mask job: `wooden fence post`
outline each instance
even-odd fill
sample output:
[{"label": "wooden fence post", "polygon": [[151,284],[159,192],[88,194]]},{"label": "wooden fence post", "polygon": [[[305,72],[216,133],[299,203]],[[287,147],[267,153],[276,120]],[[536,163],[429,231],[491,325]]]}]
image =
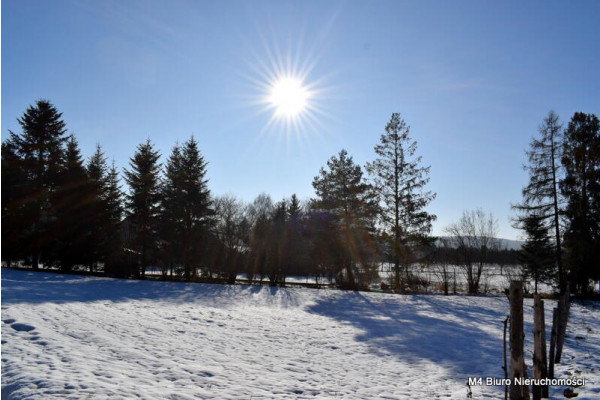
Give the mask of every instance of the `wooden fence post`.
[{"label": "wooden fence post", "polygon": [[[547,368],[545,350],[546,350],[545,341],[544,312],[544,306],[543,302],[537,293],[534,297],[534,327],[533,331],[534,339],[533,368],[534,378],[537,379],[547,378],[548,373]],[[548,385],[533,385],[532,388],[533,399],[537,400],[548,396]]]},{"label": "wooden fence post", "polygon": [[509,292],[510,306],[510,339],[511,361],[511,373],[510,400],[518,400],[529,399],[529,390],[527,385],[520,385],[516,384],[518,379],[527,379],[524,357],[524,345],[523,310],[523,281],[511,281]]}]

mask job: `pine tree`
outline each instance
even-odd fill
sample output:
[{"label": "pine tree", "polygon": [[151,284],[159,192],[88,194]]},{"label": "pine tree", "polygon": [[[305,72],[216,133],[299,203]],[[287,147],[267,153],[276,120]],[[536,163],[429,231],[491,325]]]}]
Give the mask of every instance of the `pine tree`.
[{"label": "pine tree", "polygon": [[184,229],[182,239],[183,249],[182,258],[185,270],[194,274],[204,254],[204,249],[207,243],[208,232],[214,220],[211,198],[206,171],[207,163],[198,148],[198,144],[193,135],[184,145],[182,152],[183,189],[182,196],[184,214],[183,223]]},{"label": "pine tree", "polygon": [[55,232],[50,231],[50,224],[53,219],[54,206],[50,200],[60,183],[61,175],[64,165],[64,145],[67,140],[66,126],[62,119],[62,115],[48,100],[38,100],[35,106],[29,106],[23,115],[18,121],[22,130],[21,134],[10,133],[10,139],[18,156],[18,165],[24,178],[20,193],[21,201],[20,212],[25,227],[23,233],[24,253],[31,257],[32,267],[37,269],[44,256],[50,253],[54,244]]},{"label": "pine tree", "polygon": [[565,176],[559,185],[567,203],[564,213],[568,222],[565,234],[566,262],[572,276],[571,279],[581,292],[585,293],[590,279],[599,280],[600,276],[600,121],[596,115],[577,112],[572,118],[565,133],[562,162],[565,170]]},{"label": "pine tree", "polygon": [[180,148],[177,144],[174,148],[166,166],[165,180],[162,186],[161,217],[162,230],[167,244],[167,257],[170,264],[179,263],[183,266],[186,280],[190,280],[202,260],[208,240],[209,229],[214,214],[211,207],[210,192],[208,188],[206,176],[206,168],[207,164],[199,150],[197,141],[192,137]]},{"label": "pine tree", "polygon": [[359,264],[363,266],[370,261],[371,256],[370,252],[373,248],[373,228],[376,206],[371,186],[364,181],[360,165],[354,164],[352,157],[349,157],[346,150],[341,150],[338,157],[332,157],[327,163],[328,170],[321,168],[319,175],[313,179],[313,183],[317,196],[315,207],[321,210],[328,211],[337,217],[345,249],[341,263],[346,274],[344,283],[351,289],[357,289],[357,283],[355,277],[354,268]]},{"label": "pine tree", "polygon": [[435,215],[429,214],[425,209],[434,198],[435,194],[424,189],[429,180],[430,167],[421,167],[421,157],[416,157],[417,142],[409,137],[410,128],[401,117],[399,113],[393,113],[380,139],[380,143],[375,146],[375,152],[378,158],[371,163],[367,163],[366,168],[372,179],[377,192],[381,201],[381,219],[392,241],[391,246],[395,277],[393,286],[398,286],[400,279],[400,265],[414,262],[416,245],[422,243],[424,238],[430,233],[432,222],[436,219]]},{"label": "pine tree", "polygon": [[300,201],[296,195],[297,194],[292,194],[289,204],[287,212],[289,217],[292,218],[297,216],[301,213],[302,209],[300,202]]},{"label": "pine tree", "polygon": [[17,149],[13,141],[10,138],[2,143],[1,157],[1,189],[2,221],[1,225],[2,233],[2,259],[6,261],[10,268],[12,262],[20,259],[25,255],[23,251],[24,243],[25,228],[23,214],[23,197],[22,192],[26,176],[20,166],[20,159],[17,153]]},{"label": "pine tree", "polygon": [[554,265],[555,254],[547,226],[542,225],[543,220],[535,214],[531,214],[523,220],[523,226],[526,236],[526,240],[519,254],[522,263],[526,274],[534,279],[535,294],[538,290],[538,282],[543,282],[552,283],[556,275]]},{"label": "pine tree", "polygon": [[54,255],[53,261],[59,263],[62,271],[69,271],[76,265],[89,265],[94,261],[92,252],[90,251],[93,244],[90,221],[96,210],[92,207],[94,199],[90,197],[91,188],[78,144],[74,136],[70,136],[65,152],[65,164],[61,176],[61,182],[51,200],[55,207],[55,212],[51,227],[51,231],[55,233],[56,244],[49,251],[48,256]]},{"label": "pine tree", "polygon": [[544,226],[553,231],[554,235],[555,262],[557,266],[560,291],[564,293],[566,285],[562,259],[561,234],[559,220],[560,214],[558,184],[559,180],[560,156],[562,137],[562,128],[557,114],[551,110],[538,130],[541,136],[538,140],[533,138],[530,143],[530,149],[526,152],[529,164],[524,166],[525,170],[529,172],[529,184],[522,190],[523,202],[512,207],[522,214],[515,220],[515,226],[524,230],[524,221],[530,218],[535,217],[540,219],[540,225]]},{"label": "pine tree", "polygon": [[162,254],[162,264],[166,267],[162,269],[164,275],[169,269],[172,276],[175,266],[181,264],[182,248],[181,240],[183,229],[184,209],[183,202],[181,197],[183,185],[182,157],[180,145],[177,143],[173,148],[165,167],[165,178],[162,183],[161,188],[160,223],[160,236],[163,243]]},{"label": "pine tree", "polygon": [[135,250],[140,253],[141,261],[140,267],[135,275],[145,277],[145,269],[152,260],[153,252],[156,248],[157,232],[157,219],[160,196],[159,187],[159,175],[161,167],[158,162],[160,155],[148,138],[145,143],[138,145],[137,151],[130,160],[130,169],[124,171],[126,181],[129,186],[129,192],[126,196],[129,222],[130,222]]},{"label": "pine tree", "polygon": [[89,231],[92,238],[92,243],[89,250],[91,253],[94,261],[106,262],[106,249],[108,238],[105,228],[108,216],[106,214],[105,203],[107,179],[107,160],[101,147],[98,143],[95,151],[88,161],[86,169],[89,180],[90,190],[89,196],[90,206],[93,210],[92,214],[89,219]]},{"label": "pine tree", "polygon": [[114,159],[106,176],[104,188],[105,188],[103,197],[104,207],[104,216],[103,231],[106,239],[104,242],[104,250],[105,272],[111,274],[121,276],[126,275],[122,259],[123,245],[121,236],[121,225],[123,213],[123,194],[121,190],[118,171]]}]

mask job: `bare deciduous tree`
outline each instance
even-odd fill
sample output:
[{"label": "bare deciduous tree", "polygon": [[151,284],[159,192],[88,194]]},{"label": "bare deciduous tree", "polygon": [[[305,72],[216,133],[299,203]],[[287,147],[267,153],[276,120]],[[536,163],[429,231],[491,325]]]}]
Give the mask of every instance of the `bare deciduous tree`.
[{"label": "bare deciduous tree", "polygon": [[216,227],[216,234],[222,245],[224,256],[222,260],[223,266],[226,270],[228,274],[228,283],[234,284],[241,265],[241,256],[247,248],[247,239],[249,234],[250,226],[245,213],[246,208],[242,202],[235,197],[230,195],[224,195],[216,198],[214,202],[215,206],[215,212],[217,216]]},{"label": "bare deciduous tree", "polygon": [[471,211],[464,211],[460,219],[454,223],[445,228],[445,232],[451,237],[452,245],[456,246],[457,250],[457,263],[464,271],[467,281],[469,293],[473,294],[478,293],[481,276],[488,261],[488,257],[490,250],[496,250],[499,246],[499,241],[496,237],[498,229],[497,221],[491,213],[486,215],[481,209]]}]

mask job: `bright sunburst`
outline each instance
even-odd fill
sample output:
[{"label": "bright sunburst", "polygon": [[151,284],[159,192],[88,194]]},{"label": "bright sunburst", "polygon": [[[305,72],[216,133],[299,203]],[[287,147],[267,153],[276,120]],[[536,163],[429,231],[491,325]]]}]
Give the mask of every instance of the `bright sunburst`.
[{"label": "bright sunburst", "polygon": [[309,92],[300,79],[288,77],[282,77],[275,81],[270,88],[269,102],[275,108],[275,112],[278,117],[287,118],[296,118],[307,109],[307,103],[309,99]]},{"label": "bright sunburst", "polygon": [[306,51],[301,45],[303,40],[280,43],[276,37],[262,37],[262,48],[248,47],[251,56],[246,59],[248,71],[237,71],[247,79],[249,91],[240,95],[247,99],[247,105],[255,107],[255,115],[267,114],[268,117],[257,138],[268,136],[287,143],[287,145],[302,145],[323,134],[327,130],[324,121],[332,118],[325,106],[332,89],[324,85],[329,77],[315,72],[315,68],[320,57],[320,50],[318,41]]}]

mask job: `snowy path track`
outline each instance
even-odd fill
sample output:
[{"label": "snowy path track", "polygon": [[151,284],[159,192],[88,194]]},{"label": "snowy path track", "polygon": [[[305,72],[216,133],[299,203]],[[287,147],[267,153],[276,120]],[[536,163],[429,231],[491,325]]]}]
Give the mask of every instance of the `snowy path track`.
[{"label": "snowy path track", "polygon": [[[145,399],[303,399],[326,398],[355,399],[466,398],[468,376],[502,378],[502,321],[509,309],[503,297],[427,296],[405,296],[337,291],[134,281],[24,272],[2,269],[2,399],[100,399],[104,398]],[[558,368],[560,374],[580,372],[589,380],[578,398],[600,398],[598,373],[600,353],[599,325],[600,311],[596,302],[590,307],[573,306],[572,328],[565,349],[565,364]],[[498,398],[503,396],[503,387],[476,386],[472,389],[474,398]],[[526,336],[531,337],[531,308],[526,308]],[[552,302],[547,302],[546,315],[551,314]],[[552,392],[558,396],[560,387]]]}]

